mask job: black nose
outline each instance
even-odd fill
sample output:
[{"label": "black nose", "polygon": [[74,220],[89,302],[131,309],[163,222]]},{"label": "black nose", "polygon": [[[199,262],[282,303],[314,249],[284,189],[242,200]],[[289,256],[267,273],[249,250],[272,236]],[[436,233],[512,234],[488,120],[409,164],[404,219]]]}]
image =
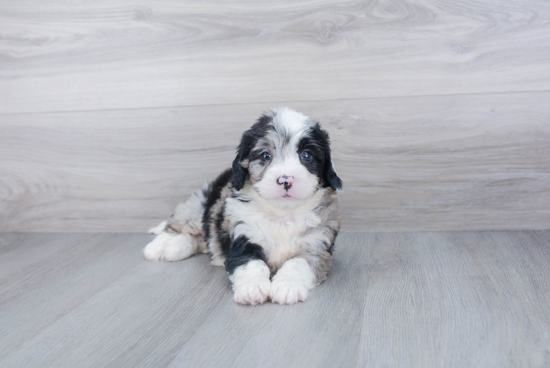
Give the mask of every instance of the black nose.
[{"label": "black nose", "polygon": [[287,192],[292,186],[294,178],[293,176],[289,176],[283,175],[284,176],[280,176],[277,180],[277,184],[282,185],[284,185],[284,188]]}]

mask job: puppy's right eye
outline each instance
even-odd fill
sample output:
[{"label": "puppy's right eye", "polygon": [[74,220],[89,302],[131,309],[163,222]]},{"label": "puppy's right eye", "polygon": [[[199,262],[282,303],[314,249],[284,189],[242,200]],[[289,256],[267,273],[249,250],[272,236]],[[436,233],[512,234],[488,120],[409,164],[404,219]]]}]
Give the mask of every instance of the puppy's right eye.
[{"label": "puppy's right eye", "polygon": [[264,161],[268,161],[272,160],[272,158],[271,154],[267,152],[263,152],[261,155],[262,160]]}]

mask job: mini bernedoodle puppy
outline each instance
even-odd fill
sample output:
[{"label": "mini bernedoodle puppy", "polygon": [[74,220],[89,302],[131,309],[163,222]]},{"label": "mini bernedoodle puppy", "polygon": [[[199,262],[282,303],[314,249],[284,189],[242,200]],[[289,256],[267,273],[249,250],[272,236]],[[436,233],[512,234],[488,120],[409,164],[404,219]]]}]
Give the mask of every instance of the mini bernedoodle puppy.
[{"label": "mini bernedoodle puppy", "polygon": [[224,266],[232,283],[234,298],[238,303],[255,305],[270,300],[275,303],[290,304],[306,300],[308,291],[325,280],[331,265],[334,243],[340,227],[337,192],[341,191],[342,183],[333,166],[328,135],[316,121],[288,108],[277,108],[267,112],[243,135],[232,168],[225,171],[212,182],[190,196],[187,201],[178,205],[173,216],[150,231],[158,236],[143,249],[147,260],[179,261],[199,252],[209,253],[213,265]]}]

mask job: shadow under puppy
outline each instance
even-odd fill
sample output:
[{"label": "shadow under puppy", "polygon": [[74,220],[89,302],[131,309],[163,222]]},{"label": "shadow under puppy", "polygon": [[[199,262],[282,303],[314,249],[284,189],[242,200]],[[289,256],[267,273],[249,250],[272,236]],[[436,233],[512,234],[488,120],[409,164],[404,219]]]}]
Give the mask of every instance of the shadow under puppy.
[{"label": "shadow under puppy", "polygon": [[244,304],[259,304],[269,300],[281,304],[291,304],[306,300],[308,291],[325,280],[332,262],[332,251],[340,226],[337,192],[342,190],[342,183],[334,169],[331,157],[328,134],[312,119],[288,108],[271,109],[243,134],[232,168],[225,171],[212,182],[190,196],[187,201],[178,205],[173,216],[150,231],[158,235],[143,251],[147,260],[179,261],[199,252],[210,254],[213,265],[225,266],[232,284],[235,301]]}]

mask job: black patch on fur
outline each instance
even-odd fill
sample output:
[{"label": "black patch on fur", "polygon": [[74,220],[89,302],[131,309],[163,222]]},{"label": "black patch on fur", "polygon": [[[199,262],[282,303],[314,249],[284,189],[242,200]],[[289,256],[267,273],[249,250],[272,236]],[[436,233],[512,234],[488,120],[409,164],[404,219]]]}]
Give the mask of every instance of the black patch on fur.
[{"label": "black patch on fur", "polygon": [[312,153],[312,157],[311,161],[301,161],[304,166],[313,174],[319,177],[321,182],[322,187],[330,187],[336,191],[342,189],[342,181],[337,175],[333,167],[331,159],[330,141],[328,133],[322,129],[318,123],[314,123],[316,124],[309,130],[307,135],[301,139],[298,145],[298,153],[301,157],[302,152],[306,150],[310,151]]},{"label": "black patch on fur", "polygon": [[205,234],[205,238],[208,243],[210,240],[210,225],[212,220],[211,211],[213,205],[220,199],[222,190],[227,184],[231,182],[233,174],[232,169],[228,169],[223,172],[212,182],[208,186],[203,192],[206,199],[203,204],[204,208],[203,219],[203,229]]},{"label": "black patch on fur", "polygon": [[241,162],[247,159],[250,159],[250,154],[252,149],[260,138],[264,137],[267,131],[271,128],[270,124],[273,118],[264,114],[258,120],[250,129],[244,132],[237,150],[237,155],[232,164],[233,176],[233,187],[238,191],[243,188],[248,172],[247,168],[242,167]]},{"label": "black patch on fur", "polygon": [[250,260],[261,260],[266,262],[266,258],[262,248],[258,245],[250,242],[247,236],[241,235],[231,243],[229,251],[226,255],[225,267],[227,272],[231,275],[237,267],[247,264]]},{"label": "black patch on fur", "polygon": [[223,228],[223,223],[225,219],[225,202],[221,208],[216,217],[214,224],[218,237],[221,247],[223,254],[227,254],[229,252],[231,241],[229,234],[226,229]]}]

